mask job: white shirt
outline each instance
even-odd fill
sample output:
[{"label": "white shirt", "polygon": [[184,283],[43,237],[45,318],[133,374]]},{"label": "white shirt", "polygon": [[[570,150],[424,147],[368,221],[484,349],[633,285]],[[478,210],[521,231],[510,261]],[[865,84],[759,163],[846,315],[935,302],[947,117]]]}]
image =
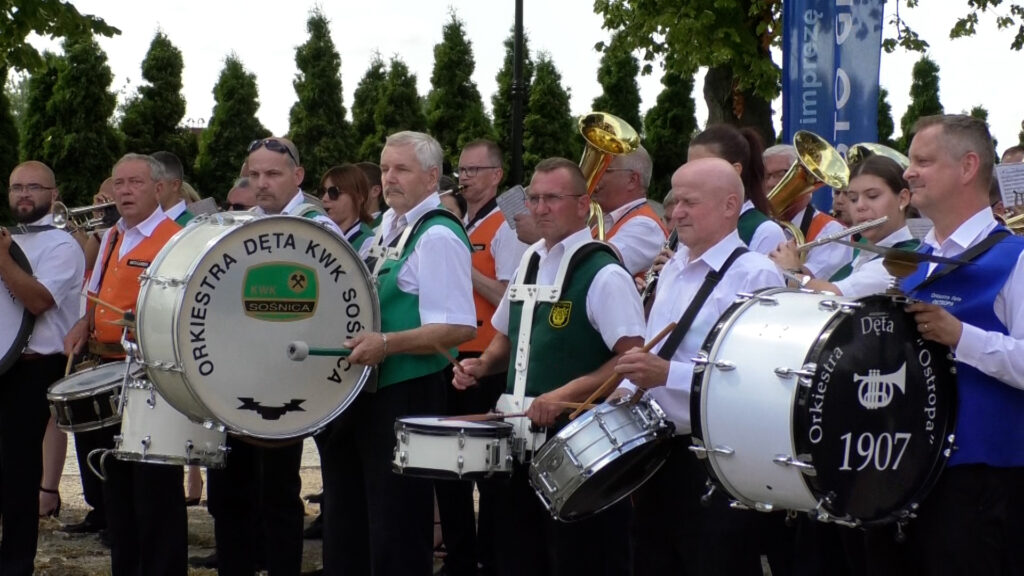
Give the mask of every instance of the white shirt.
[{"label": "white shirt", "polygon": [[[605,345],[611,350],[622,337],[634,337],[642,335],[645,329],[643,308],[632,277],[621,267],[609,265],[599,269],[588,289],[586,300],[586,312],[589,323],[600,334]],[[536,285],[550,285],[554,283],[562,259],[571,247],[593,241],[590,229],[584,228],[567,237],[548,250],[543,239],[534,245],[540,258],[536,279]],[[507,290],[490,321],[496,330],[507,336],[509,323],[509,301]]]},{"label": "white shirt", "polygon": [[[421,324],[450,324],[476,327],[476,315],[471,276],[471,255],[467,246],[455,233],[443,226],[432,226],[423,233],[398,273],[397,286],[402,292],[418,295]],[[441,206],[438,194],[434,192],[404,215],[397,217],[393,209],[389,209],[383,216],[381,226],[384,233],[384,244],[389,245],[409,225],[413,224],[424,214],[430,210]],[[363,245],[368,247],[372,242]]]},{"label": "white shirt", "polygon": [[136,247],[146,238],[150,237],[156,229],[167,216],[158,205],[152,214],[136,226],[126,230],[126,225],[123,219],[119,219],[115,225],[105,233],[93,269],[87,288],[89,292],[95,293],[99,292],[100,283],[103,273],[103,267],[110,249],[108,245],[112,238],[113,230],[117,230],[122,239],[117,258],[119,260]]},{"label": "white shirt", "polygon": [[[305,197],[301,190],[297,190],[296,194],[285,206],[279,214],[292,214],[301,204],[305,203]],[[317,214],[308,219],[310,219],[323,224],[332,231],[344,239],[344,234],[337,224],[327,216],[323,214]],[[252,210],[257,214],[268,215],[261,207],[257,206]],[[300,216],[302,214],[293,214]]]},{"label": "white shirt", "polygon": [[[767,255],[777,248],[779,244],[786,242],[787,239],[783,231],[782,227],[772,220],[759,226],[755,231],[748,246],[752,251]],[[741,215],[750,210],[755,209],[753,203],[748,200],[742,205]]]},{"label": "white shirt", "polygon": [[[507,221],[503,221],[491,241],[490,246],[491,253],[495,261],[496,280],[506,282],[511,280],[522,256],[529,246],[520,240]],[[473,226],[467,228],[467,232],[471,233],[485,220],[496,212],[500,212],[500,208],[496,206],[493,210],[483,217],[477,218]],[[468,214],[463,219],[464,224],[468,224]]]},{"label": "white shirt", "polygon": [[[84,254],[77,242],[63,230],[54,229],[44,231],[13,235],[13,239],[25,254],[32,268],[32,276],[50,293],[55,305],[36,318],[26,352],[49,355],[63,353],[63,338],[80,317],[80,295],[85,267]],[[34,226],[52,225],[52,215],[48,215],[29,225]],[[10,325],[4,329],[13,329]]]},{"label": "white shirt", "polygon": [[[694,364],[691,359],[697,356],[704,341],[725,310],[735,301],[739,292],[751,292],[768,287],[782,286],[784,281],[775,264],[763,254],[751,251],[736,259],[699,311],[686,335],[672,356],[666,385],[653,388],[648,392],[660,405],[675,425],[676,434],[682,435],[691,433],[690,395]],[[736,248],[744,245],[736,230],[693,261],[689,261],[689,250],[682,245],[661,271],[658,288],[648,321],[646,339],[650,339],[672,322],[677,322],[691,302],[711,269],[718,270]],[[632,392],[637,388],[627,380],[620,386]],[[655,354],[664,344],[664,340],[652,349]]]},{"label": "white shirt", "polygon": [[[832,242],[810,249],[807,254],[805,266],[814,277],[826,280],[853,258],[853,249],[838,243]],[[820,231],[818,237],[822,237],[841,232],[845,227],[839,221],[831,220]],[[791,221],[799,230],[803,218],[804,211],[800,211]],[[804,209],[818,212],[813,207],[808,206]]]},{"label": "white shirt", "polygon": [[[1008,328],[1009,335],[985,331],[968,323],[967,319],[962,319],[963,331],[955,352],[957,359],[1004,383],[1024,390],[1024,253],[1022,253],[1007,280],[992,303],[995,316]],[[934,230],[929,231],[924,240],[938,256],[954,258],[984,240],[998,224],[993,217],[990,209],[986,207],[974,215],[953,232],[941,245],[937,245]],[[929,275],[935,270],[937,263],[930,263]]]},{"label": "white shirt", "polygon": [[[606,240],[617,249],[627,270],[634,275],[646,272],[651,266],[655,258],[660,252],[667,238],[665,233],[659,223],[646,216],[638,216],[630,219],[620,227],[612,237]],[[606,229],[609,229],[631,211],[647,202],[644,198],[625,204],[606,215]]]},{"label": "white shirt", "polygon": [[165,212],[166,217],[171,220],[175,221],[186,211],[187,207],[186,203],[183,199],[176,204],[167,210]]},{"label": "white shirt", "polygon": [[[884,268],[882,256],[865,250],[859,250],[854,260],[851,274],[845,279],[833,282],[844,296],[855,298],[882,293],[891,285],[893,278]],[[880,247],[891,247],[901,242],[913,239],[908,227],[904,226],[891,234],[876,244]]]}]

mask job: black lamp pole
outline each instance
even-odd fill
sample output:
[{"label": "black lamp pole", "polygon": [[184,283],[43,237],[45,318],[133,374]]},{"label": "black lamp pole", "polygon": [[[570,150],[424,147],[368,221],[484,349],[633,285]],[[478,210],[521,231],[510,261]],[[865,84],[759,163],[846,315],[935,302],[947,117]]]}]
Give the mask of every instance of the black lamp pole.
[{"label": "black lamp pole", "polygon": [[513,63],[511,126],[511,145],[510,174],[509,185],[522,184],[523,176],[523,101],[524,97],[523,72],[524,50],[523,39],[523,0],[515,0],[515,9]]}]

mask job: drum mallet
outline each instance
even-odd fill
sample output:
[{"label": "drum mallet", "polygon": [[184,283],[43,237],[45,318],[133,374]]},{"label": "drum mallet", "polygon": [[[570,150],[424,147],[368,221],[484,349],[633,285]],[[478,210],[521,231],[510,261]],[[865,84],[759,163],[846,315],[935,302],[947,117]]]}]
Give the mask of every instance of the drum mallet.
[{"label": "drum mallet", "polygon": [[305,341],[293,341],[287,347],[287,352],[288,358],[294,361],[303,361],[309,356],[348,357],[353,350],[345,348],[311,348]]}]

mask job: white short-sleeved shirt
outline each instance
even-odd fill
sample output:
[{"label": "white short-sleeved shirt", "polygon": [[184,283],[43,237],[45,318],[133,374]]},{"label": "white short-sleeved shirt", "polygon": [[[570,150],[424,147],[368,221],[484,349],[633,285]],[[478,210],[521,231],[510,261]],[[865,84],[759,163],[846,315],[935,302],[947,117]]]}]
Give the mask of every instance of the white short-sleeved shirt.
[{"label": "white short-sleeved shirt", "polygon": [[[624,265],[629,273],[635,275],[645,272],[649,269],[665,243],[666,235],[660,224],[647,216],[638,216],[629,219],[607,241],[614,246],[621,256]],[[624,205],[606,215],[606,227],[610,228],[630,212],[646,203],[647,199],[640,199]]]},{"label": "white short-sleeved shirt", "polygon": [[[773,221],[762,223],[755,231],[748,246],[752,251],[767,255],[777,248],[779,244],[786,242],[787,239],[783,231],[782,227]],[[750,210],[755,209],[753,203],[748,200],[742,205],[741,215]]]},{"label": "white short-sleeved shirt", "polygon": [[[882,256],[869,251],[859,250],[854,260],[851,274],[846,278],[832,283],[841,291],[842,295],[853,298],[858,298],[883,292],[892,284],[893,278],[884,268]],[[900,242],[914,239],[909,230],[905,225],[876,244],[880,247],[891,247]]]},{"label": "white short-sleeved shirt", "polygon": [[[296,195],[285,205],[280,214],[293,214],[305,201],[305,196],[301,190],[297,190]],[[310,219],[325,225],[331,230],[343,238],[344,238],[344,233],[336,223],[327,216],[323,214],[315,214]],[[257,206],[253,210],[254,213],[261,215],[268,215],[261,207]]]}]

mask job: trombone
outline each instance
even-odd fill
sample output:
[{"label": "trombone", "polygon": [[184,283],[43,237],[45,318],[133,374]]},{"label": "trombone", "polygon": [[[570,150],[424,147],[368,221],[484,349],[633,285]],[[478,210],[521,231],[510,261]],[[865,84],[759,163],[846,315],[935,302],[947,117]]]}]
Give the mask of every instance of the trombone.
[{"label": "trombone", "polygon": [[[58,201],[53,204],[51,212],[53,217],[53,224],[55,228],[62,229],[72,232],[81,230],[86,232],[90,232],[100,228],[105,228],[114,225],[120,217],[115,202],[110,202],[75,208],[69,208],[63,203]],[[100,216],[90,215],[96,212],[101,212]]]}]

